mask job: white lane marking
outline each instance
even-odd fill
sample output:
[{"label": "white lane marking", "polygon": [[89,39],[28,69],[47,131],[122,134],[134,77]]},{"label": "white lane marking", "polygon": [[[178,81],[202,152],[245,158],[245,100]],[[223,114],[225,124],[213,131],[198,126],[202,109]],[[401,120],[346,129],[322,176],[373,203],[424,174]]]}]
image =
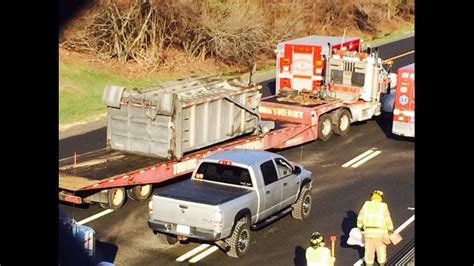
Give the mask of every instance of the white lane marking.
[{"label": "white lane marking", "polygon": [[365,258],[363,258],[361,259],[352,265],[357,266],[363,265],[362,264],[364,260],[365,262]]},{"label": "white lane marking", "polygon": [[362,158],[374,152],[375,148],[373,148],[363,153],[351,160],[342,165],[343,168],[345,168],[349,166]]},{"label": "white lane marking", "polygon": [[409,207],[406,209],[411,210],[415,210],[415,208],[413,207]]},{"label": "white lane marking", "polygon": [[205,249],[209,247],[211,245],[207,244],[201,244],[201,245],[184,254],[176,259],[175,261],[180,262],[181,262],[193,256],[199,252],[200,252]]},{"label": "white lane marking", "polygon": [[399,233],[404,229],[411,223],[415,220],[415,215],[413,215],[399,227],[393,232],[395,233]]},{"label": "white lane marking", "polygon": [[[399,233],[404,229],[412,222],[414,221],[415,217],[415,215],[412,215],[411,217],[395,230],[394,233]],[[363,264],[364,258],[361,259],[357,261],[357,262],[352,265],[356,266],[359,266]]]},{"label": "white lane marking", "polygon": [[202,253],[195,257],[188,261],[191,263],[195,263],[200,260],[212,253],[219,249],[217,246],[212,246],[212,247],[208,249]]},{"label": "white lane marking", "polygon": [[351,166],[352,168],[356,168],[362,164],[375,157],[381,153],[383,151],[375,151],[375,152],[366,157],[358,162]]},{"label": "white lane marking", "polygon": [[108,209],[101,212],[91,216],[76,223],[82,225],[96,219],[108,214],[114,211],[115,210],[109,209]]}]

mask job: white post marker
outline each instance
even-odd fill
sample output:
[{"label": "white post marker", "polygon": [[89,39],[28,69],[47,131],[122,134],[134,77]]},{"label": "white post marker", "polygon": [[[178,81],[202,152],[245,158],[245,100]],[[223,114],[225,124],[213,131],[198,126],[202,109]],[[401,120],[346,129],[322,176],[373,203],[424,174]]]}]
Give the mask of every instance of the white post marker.
[{"label": "white post marker", "polygon": [[193,249],[179,257],[174,261],[180,262],[184,261],[205,249],[209,247],[211,245],[207,244],[201,244],[201,245]]},{"label": "white post marker", "polygon": [[[415,215],[412,215],[411,217],[395,230],[394,233],[399,233],[404,229],[411,223],[414,221],[415,217]],[[363,264],[364,258],[361,259],[357,261],[357,262],[353,264],[355,266],[359,266]]]},{"label": "white post marker", "polygon": [[354,158],[351,160],[343,164],[342,167],[344,168],[348,167],[359,160],[373,153],[376,149],[375,147],[371,149],[370,149]]},{"label": "white post marker", "polygon": [[114,211],[115,210],[109,209],[108,209],[101,212],[91,216],[76,223],[82,225],[96,219],[108,214]]},{"label": "white post marker", "polygon": [[[82,156],[96,152],[108,149],[106,148],[103,148],[96,150],[83,153],[75,155],[78,156]],[[59,162],[71,159],[75,157],[74,155],[60,159],[59,158]]]}]

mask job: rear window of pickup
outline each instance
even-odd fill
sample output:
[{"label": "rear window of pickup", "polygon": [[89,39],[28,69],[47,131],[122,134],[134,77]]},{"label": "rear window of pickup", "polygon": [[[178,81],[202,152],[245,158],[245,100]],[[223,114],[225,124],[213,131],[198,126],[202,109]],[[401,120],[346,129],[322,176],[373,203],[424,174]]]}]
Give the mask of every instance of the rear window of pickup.
[{"label": "rear window of pickup", "polygon": [[223,183],[244,186],[248,187],[252,187],[252,183],[248,169],[230,165],[219,164],[213,163],[208,163],[204,162],[206,163],[202,163],[196,173],[195,178],[198,179],[213,181]]}]

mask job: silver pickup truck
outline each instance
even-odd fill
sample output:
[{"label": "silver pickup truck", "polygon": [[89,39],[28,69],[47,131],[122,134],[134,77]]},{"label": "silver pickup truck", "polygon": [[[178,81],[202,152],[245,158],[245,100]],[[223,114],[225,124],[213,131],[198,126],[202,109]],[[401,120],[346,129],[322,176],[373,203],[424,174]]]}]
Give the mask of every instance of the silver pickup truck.
[{"label": "silver pickup truck", "polygon": [[293,218],[302,220],[308,217],[311,209],[311,172],[291,163],[280,155],[263,151],[237,149],[218,152],[203,159],[193,173],[190,179],[171,185],[154,193],[149,205],[150,218],[148,222],[149,226],[158,237],[162,243],[171,244],[189,239],[197,239],[215,242],[220,247],[227,252],[229,256],[238,258],[244,255],[249,248],[250,240],[250,229],[256,230],[279,218],[291,211]]}]

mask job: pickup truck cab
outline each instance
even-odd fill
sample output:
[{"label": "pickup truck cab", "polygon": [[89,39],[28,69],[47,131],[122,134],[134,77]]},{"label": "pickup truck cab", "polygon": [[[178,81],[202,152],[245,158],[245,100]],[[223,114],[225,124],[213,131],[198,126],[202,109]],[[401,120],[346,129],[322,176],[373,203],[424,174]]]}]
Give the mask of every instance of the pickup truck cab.
[{"label": "pickup truck cab", "polygon": [[222,248],[232,257],[242,257],[249,248],[250,240],[250,229],[258,229],[291,211],[293,218],[302,220],[308,217],[311,209],[311,172],[289,161],[280,155],[263,151],[234,149],[219,152],[204,158],[193,172],[191,179],[186,180],[166,187],[154,193],[149,205],[150,218],[147,224],[163,243],[173,244],[180,240],[197,239],[215,242],[218,246]]}]

